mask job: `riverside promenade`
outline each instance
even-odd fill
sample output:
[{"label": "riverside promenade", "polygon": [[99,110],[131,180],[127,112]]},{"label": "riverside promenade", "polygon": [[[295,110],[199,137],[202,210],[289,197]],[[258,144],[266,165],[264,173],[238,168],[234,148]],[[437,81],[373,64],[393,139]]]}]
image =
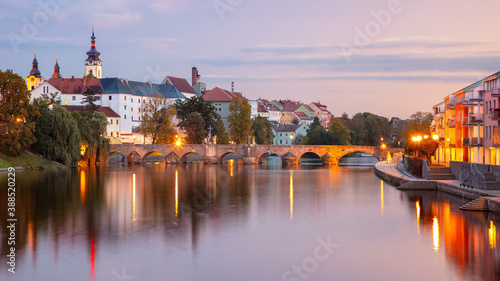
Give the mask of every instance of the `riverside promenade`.
[{"label": "riverside promenade", "polygon": [[375,174],[383,180],[393,185],[400,190],[434,190],[448,193],[472,200],[472,202],[461,207],[462,210],[477,211],[488,211],[500,214],[500,190],[486,190],[461,186],[461,182],[458,180],[426,180],[421,178],[417,178],[408,173],[407,171],[399,169],[397,164],[380,162],[375,165]]}]

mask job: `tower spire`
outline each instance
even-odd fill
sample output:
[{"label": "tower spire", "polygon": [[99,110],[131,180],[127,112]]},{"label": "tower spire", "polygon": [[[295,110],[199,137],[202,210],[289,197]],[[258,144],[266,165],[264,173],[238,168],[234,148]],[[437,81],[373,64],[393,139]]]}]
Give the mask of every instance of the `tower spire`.
[{"label": "tower spire", "polygon": [[60,73],[60,68],[58,64],[58,57],[56,54],[56,63],[54,67],[54,72],[51,78],[62,78],[62,77]]},{"label": "tower spire", "polygon": [[86,53],[88,57],[85,61],[85,76],[89,76],[88,75],[100,78],[102,77],[102,72],[101,74],[102,66],[101,61],[99,57],[100,53],[96,48],[95,41],[96,38],[94,32],[94,27],[92,27],[91,46],[90,50]]},{"label": "tower spire", "polygon": [[34,58],[32,64],[32,68],[30,72],[30,76],[34,76],[36,78],[41,78],[41,73],[38,68],[38,62],[36,58],[36,50],[35,48],[34,54]]}]

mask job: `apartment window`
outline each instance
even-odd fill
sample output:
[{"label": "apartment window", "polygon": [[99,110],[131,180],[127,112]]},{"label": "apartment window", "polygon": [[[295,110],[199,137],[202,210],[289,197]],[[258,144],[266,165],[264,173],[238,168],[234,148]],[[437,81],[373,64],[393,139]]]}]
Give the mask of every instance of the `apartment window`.
[{"label": "apartment window", "polygon": [[124,105],[124,110],[126,110],[126,105]]},{"label": "apartment window", "polygon": [[113,119],[110,119],[110,123],[112,126],[113,122]]},{"label": "apartment window", "polygon": [[282,133],[280,133],[280,136],[282,136]]},{"label": "apartment window", "polygon": [[126,113],[124,116],[124,119],[126,119]]},{"label": "apartment window", "polygon": [[126,96],[124,96],[124,100],[126,100]]},{"label": "apartment window", "polygon": [[76,96],[72,96],[72,100],[75,101],[76,100]]},{"label": "apartment window", "polygon": [[112,100],[112,96],[109,96],[109,100]]},{"label": "apartment window", "polygon": [[138,112],[140,112],[140,110],[142,109],[138,108]]},{"label": "apartment window", "polygon": [[131,103],[133,103],[133,98],[131,98]]},{"label": "apartment window", "polygon": [[119,120],[117,118],[116,122],[117,126],[119,124]]},{"label": "apartment window", "polygon": [[280,140],[280,144],[282,144],[282,140]]},{"label": "apartment window", "polygon": [[133,112],[133,107],[131,107],[131,112]]},{"label": "apartment window", "polygon": [[221,108],[219,108],[219,111],[221,111]]},{"label": "apartment window", "polygon": [[139,99],[138,102],[141,103],[141,99]]}]

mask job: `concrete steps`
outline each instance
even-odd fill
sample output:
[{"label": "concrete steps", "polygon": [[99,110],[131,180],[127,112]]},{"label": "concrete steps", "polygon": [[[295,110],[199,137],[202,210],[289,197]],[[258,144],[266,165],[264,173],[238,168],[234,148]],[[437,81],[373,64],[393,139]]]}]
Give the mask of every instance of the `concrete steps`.
[{"label": "concrete steps", "polygon": [[455,176],[454,175],[449,167],[429,167],[430,171],[429,178],[429,180],[456,180]]},{"label": "concrete steps", "polygon": [[459,208],[460,210],[475,211],[488,211],[488,205],[487,198],[485,197],[480,197],[464,205]]}]

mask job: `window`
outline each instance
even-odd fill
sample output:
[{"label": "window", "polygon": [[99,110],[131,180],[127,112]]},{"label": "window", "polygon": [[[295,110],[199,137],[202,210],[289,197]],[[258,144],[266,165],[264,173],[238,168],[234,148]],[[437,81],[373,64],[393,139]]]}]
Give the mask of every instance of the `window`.
[{"label": "window", "polygon": [[133,107],[131,107],[131,112],[133,112]]},{"label": "window", "polygon": [[113,122],[113,119],[110,119],[110,123],[112,126]]},{"label": "window", "polygon": [[142,111],[140,110],[142,109],[138,108],[138,112]]},{"label": "window", "polygon": [[221,108],[219,108],[219,111],[221,111]]},{"label": "window", "polygon": [[282,140],[280,140],[280,144],[282,144]]},{"label": "window", "polygon": [[282,136],[282,133],[280,133],[280,136]]},{"label": "window", "polygon": [[141,118],[140,115],[138,119],[140,122]]},{"label": "window", "polygon": [[72,100],[75,101],[76,100],[76,96],[72,96]]},{"label": "window", "polygon": [[113,131],[112,133],[111,131],[111,137],[115,136],[114,135]]},{"label": "window", "polygon": [[112,96],[110,94],[109,99],[110,100],[112,100]]},{"label": "window", "polygon": [[138,102],[141,103],[141,99],[139,99]]},{"label": "window", "polygon": [[124,96],[124,100],[126,100],[126,96]]},{"label": "window", "polygon": [[126,110],[126,105],[124,105],[124,110]]},{"label": "window", "polygon": [[131,103],[133,103],[133,98],[131,98]]},{"label": "window", "polygon": [[120,137],[120,133],[118,131],[117,133],[117,137]]},{"label": "window", "polygon": [[126,119],[126,113],[124,116],[124,119]]},{"label": "window", "polygon": [[119,124],[119,120],[117,118],[116,122],[117,126]]},{"label": "window", "polygon": [[67,105],[68,103],[67,99],[66,101],[65,99],[64,104]]},{"label": "window", "polygon": [[288,136],[288,134],[287,132],[285,136]]}]

